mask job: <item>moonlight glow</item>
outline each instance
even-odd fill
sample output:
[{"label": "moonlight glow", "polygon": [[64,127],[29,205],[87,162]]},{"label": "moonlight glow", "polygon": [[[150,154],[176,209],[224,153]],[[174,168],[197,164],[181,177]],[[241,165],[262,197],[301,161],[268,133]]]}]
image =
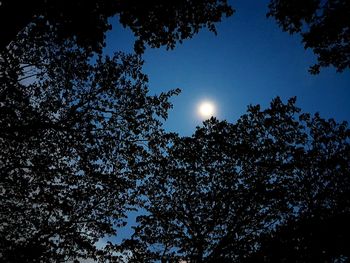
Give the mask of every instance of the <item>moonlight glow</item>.
[{"label": "moonlight glow", "polygon": [[199,115],[203,118],[208,118],[212,117],[215,113],[215,106],[212,102],[204,101],[206,102],[202,102],[199,104],[198,111]]}]

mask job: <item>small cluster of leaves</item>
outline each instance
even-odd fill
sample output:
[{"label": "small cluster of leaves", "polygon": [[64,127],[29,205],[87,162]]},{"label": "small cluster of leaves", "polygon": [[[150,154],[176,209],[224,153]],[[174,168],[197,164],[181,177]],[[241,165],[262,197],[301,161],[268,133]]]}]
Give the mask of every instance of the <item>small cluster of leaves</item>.
[{"label": "small cluster of leaves", "polygon": [[350,67],[350,2],[346,0],[339,0],[335,1],[329,0],[324,1],[318,0],[300,0],[296,1],[280,0],[272,0],[269,5],[269,11],[268,16],[274,17],[283,30],[292,33],[301,33],[302,38],[305,48],[310,48],[317,55],[318,63],[311,67],[309,71],[313,74],[319,73],[321,67],[334,66],[340,72]]},{"label": "small cluster of leaves", "polygon": [[[290,99],[286,105],[277,97],[272,102],[270,108],[261,110],[259,105],[249,107],[248,112],[233,124],[213,118],[205,122],[203,127],[199,127],[192,137],[174,137],[163,159],[158,159],[157,169],[144,185],[148,202],[146,206],[147,214],[138,218],[139,223],[132,238],[124,243],[125,248],[132,252],[128,262],[216,262],[267,262],[282,262],[287,259],[291,262],[313,262],[312,259],[320,258],[328,260],[338,256],[350,256],[344,244],[336,250],[326,242],[320,245],[315,238],[322,227],[329,224],[338,231],[319,240],[320,243],[331,236],[334,244],[340,244],[349,237],[345,233],[341,234],[341,228],[348,229],[345,222],[350,215],[350,205],[348,197],[350,193],[350,131],[345,122],[338,124],[333,120],[324,120],[316,114],[313,118],[308,114],[300,113],[300,109],[295,106],[295,98]],[[272,251],[279,255],[274,246],[268,245],[277,243],[285,236],[282,231],[297,235],[299,239],[286,240],[283,244],[293,253],[273,261]],[[319,223],[311,229],[305,228],[299,230],[298,234],[293,232],[298,223],[307,221]],[[308,242],[318,249],[313,251],[306,246],[302,249],[297,249]]]},{"label": "small cluster of leaves", "polygon": [[184,0],[170,0],[166,1],[158,0],[153,0],[145,2],[131,1],[124,1],[120,14],[120,23],[125,27],[129,27],[133,32],[137,39],[135,43],[135,52],[142,53],[145,48],[145,44],[155,47],[165,46],[168,48],[173,49],[178,41],[181,43],[184,40],[192,37],[199,32],[199,30],[206,26],[210,31],[216,33],[215,23],[221,21],[222,16],[230,17],[233,13],[232,8],[227,4],[227,0],[192,1]]}]

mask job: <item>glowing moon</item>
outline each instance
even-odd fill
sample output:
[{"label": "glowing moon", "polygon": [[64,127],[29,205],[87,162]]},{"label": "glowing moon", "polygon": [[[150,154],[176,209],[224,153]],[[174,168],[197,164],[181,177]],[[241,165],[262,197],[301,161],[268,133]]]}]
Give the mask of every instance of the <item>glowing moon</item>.
[{"label": "glowing moon", "polygon": [[215,112],[215,106],[212,102],[206,101],[199,103],[198,111],[199,115],[204,118],[209,118],[213,116]]}]

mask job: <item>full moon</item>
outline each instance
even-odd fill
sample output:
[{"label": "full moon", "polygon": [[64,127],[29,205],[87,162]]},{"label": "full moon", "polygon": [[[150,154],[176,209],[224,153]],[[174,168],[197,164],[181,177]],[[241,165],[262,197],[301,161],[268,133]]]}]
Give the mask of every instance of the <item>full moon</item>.
[{"label": "full moon", "polygon": [[213,116],[215,112],[215,106],[212,102],[206,101],[205,102],[201,102],[199,105],[198,110],[199,115],[204,118],[208,118]]}]

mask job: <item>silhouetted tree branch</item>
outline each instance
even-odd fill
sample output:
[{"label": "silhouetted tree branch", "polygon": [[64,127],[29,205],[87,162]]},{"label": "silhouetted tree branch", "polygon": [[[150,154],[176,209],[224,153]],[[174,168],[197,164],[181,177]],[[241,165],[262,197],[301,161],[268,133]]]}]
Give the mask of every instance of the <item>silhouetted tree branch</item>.
[{"label": "silhouetted tree branch", "polygon": [[11,41],[15,40],[16,35],[27,26],[32,23],[36,24],[37,34],[40,35],[42,29],[49,24],[52,30],[56,31],[58,35],[58,41],[63,42],[68,39],[76,39],[78,45],[90,51],[100,51],[104,45],[105,34],[111,27],[109,18],[116,16],[122,25],[130,28],[136,37],[135,48],[136,52],[143,52],[146,43],[152,47],[165,46],[172,49],[177,42],[191,37],[199,31],[202,27],[206,27],[211,31],[215,32],[215,23],[220,21],[223,16],[232,16],[233,10],[228,5],[226,0],[204,1],[171,0],[167,1],[156,0],[146,1],[114,0],[81,0],[77,1],[59,0],[37,0],[33,1],[3,0],[0,9],[0,49],[4,49]]},{"label": "silhouetted tree branch", "polygon": [[329,0],[324,1],[318,0],[292,1],[284,0],[272,0],[269,5],[269,9],[268,16],[274,17],[282,29],[292,34],[296,33],[300,34],[305,48],[310,48],[317,57],[317,63],[310,68],[310,72],[314,74],[319,73],[321,67],[334,66],[340,72],[350,67],[350,3],[346,0],[333,1]]}]

